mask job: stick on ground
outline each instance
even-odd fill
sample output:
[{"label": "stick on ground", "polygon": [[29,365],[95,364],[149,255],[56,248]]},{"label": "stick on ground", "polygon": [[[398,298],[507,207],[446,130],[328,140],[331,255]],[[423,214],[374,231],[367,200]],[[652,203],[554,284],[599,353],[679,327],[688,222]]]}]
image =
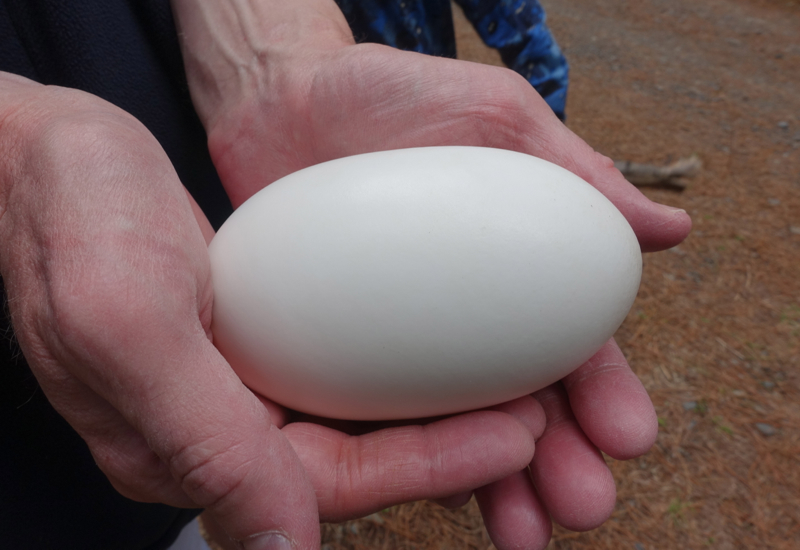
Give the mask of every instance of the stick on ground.
[{"label": "stick on ground", "polygon": [[629,161],[615,161],[615,166],[624,176],[628,181],[637,186],[669,186],[684,190],[688,184],[680,178],[688,178],[696,176],[702,167],[702,163],[698,156],[694,155],[690,157],[684,158],[665,166],[636,163]]}]

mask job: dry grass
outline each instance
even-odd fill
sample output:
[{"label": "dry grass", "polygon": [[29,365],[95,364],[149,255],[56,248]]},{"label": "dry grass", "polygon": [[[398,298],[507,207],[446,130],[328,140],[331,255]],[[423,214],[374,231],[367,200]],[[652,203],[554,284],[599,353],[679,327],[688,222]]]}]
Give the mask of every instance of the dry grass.
[{"label": "dry grass", "polygon": [[[800,401],[798,375],[800,357],[800,11],[795,0],[647,0],[636,4],[605,0],[546,1],[551,24],[572,65],[572,85],[568,107],[569,126],[601,152],[617,159],[659,163],[698,153],[705,168],[686,191],[646,190],[652,199],[684,208],[694,217],[694,233],[678,249],[646,256],[643,283],[636,303],[617,339],[653,398],[661,427],[659,438],[649,455],[627,462],[608,460],[618,485],[618,504],[612,519],[594,532],[578,534],[557,528],[550,546],[557,549],[770,548],[800,549]],[[407,504],[360,521],[322,527],[327,549],[483,549],[491,547],[473,502],[462,510],[448,511],[426,503]],[[497,63],[460,24],[460,55],[479,61]],[[756,425],[766,424],[775,431],[767,436]]]}]

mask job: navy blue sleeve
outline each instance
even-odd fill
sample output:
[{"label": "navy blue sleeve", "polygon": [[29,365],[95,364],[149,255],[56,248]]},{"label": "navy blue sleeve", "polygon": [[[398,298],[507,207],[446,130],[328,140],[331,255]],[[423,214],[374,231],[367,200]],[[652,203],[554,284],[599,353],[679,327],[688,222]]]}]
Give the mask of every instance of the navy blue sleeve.
[{"label": "navy blue sleeve", "polygon": [[[172,161],[180,177],[217,227],[232,211],[207,152],[205,133],[192,107],[168,0],[0,0],[0,69],[44,83],[80,89],[106,99],[139,118],[158,139]],[[198,510],[181,510],[162,505],[134,502],[118,494],[95,464],[86,444],[49,404],[14,342],[5,306],[5,292],[0,278],[0,300],[4,308],[0,313],[0,547],[39,550],[164,550],[174,541],[181,528],[197,515]]]},{"label": "navy blue sleeve", "polygon": [[167,153],[182,181],[203,209],[214,227],[219,227],[232,210],[208,153],[205,132],[192,106],[173,19],[168,0],[2,0],[0,15],[0,70],[16,73],[42,83],[79,89],[101,97],[135,116],[153,133]]},{"label": "navy blue sleeve", "polygon": [[455,58],[456,54],[455,38],[450,0],[335,0],[345,16],[357,42],[379,43],[400,49],[437,56]]}]

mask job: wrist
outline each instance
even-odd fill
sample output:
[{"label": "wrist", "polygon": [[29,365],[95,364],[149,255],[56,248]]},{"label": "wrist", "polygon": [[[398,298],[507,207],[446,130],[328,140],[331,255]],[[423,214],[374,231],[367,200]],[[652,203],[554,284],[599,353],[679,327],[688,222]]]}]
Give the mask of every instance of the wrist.
[{"label": "wrist", "polygon": [[334,0],[221,0],[172,0],[191,95],[198,114],[208,133],[230,111],[258,95],[260,102],[269,101],[280,103],[286,98],[296,94],[306,66],[315,58],[353,44],[352,35],[345,19]]}]

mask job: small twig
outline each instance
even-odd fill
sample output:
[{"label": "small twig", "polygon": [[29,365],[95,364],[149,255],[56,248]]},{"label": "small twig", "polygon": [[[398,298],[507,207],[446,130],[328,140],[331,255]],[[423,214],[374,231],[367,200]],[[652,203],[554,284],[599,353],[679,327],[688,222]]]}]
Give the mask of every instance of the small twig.
[{"label": "small twig", "polygon": [[697,155],[681,159],[666,166],[659,166],[647,164],[636,163],[629,161],[615,161],[614,165],[625,177],[628,181],[637,186],[654,186],[663,185],[675,187],[684,190],[688,184],[678,178],[688,178],[696,176],[702,167],[702,163]]},{"label": "small twig", "polygon": [[732,347],[720,337],[715,337],[718,343],[725,349],[729,351],[739,359],[743,361],[747,359],[745,356]]}]

